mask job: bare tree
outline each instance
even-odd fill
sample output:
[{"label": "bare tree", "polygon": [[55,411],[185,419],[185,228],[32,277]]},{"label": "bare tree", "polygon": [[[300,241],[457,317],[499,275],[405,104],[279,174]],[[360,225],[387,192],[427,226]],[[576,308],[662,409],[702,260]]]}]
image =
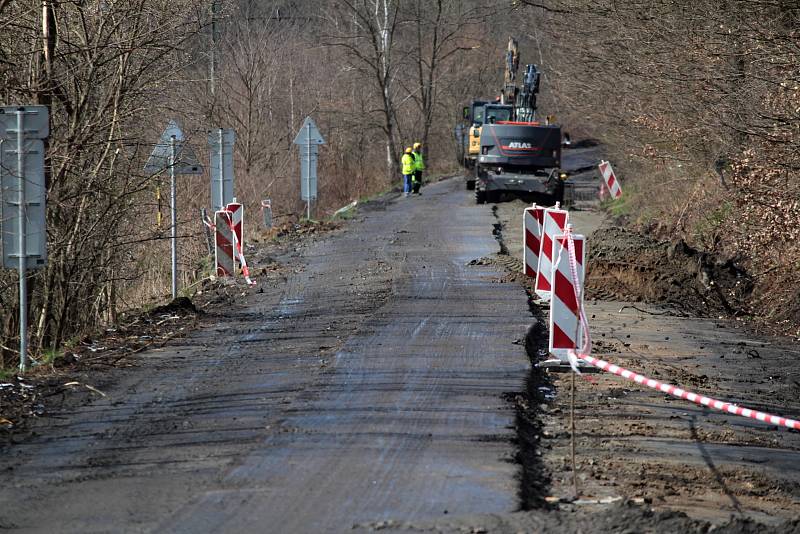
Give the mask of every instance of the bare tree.
[{"label": "bare tree", "polygon": [[[33,348],[58,347],[65,339],[114,313],[120,285],[139,274],[126,258],[130,241],[153,239],[139,223],[142,196],[150,182],[139,170],[142,163],[134,149],[140,138],[143,112],[155,104],[153,97],[175,71],[178,46],[197,26],[184,16],[189,3],[169,3],[158,0],[124,0],[110,4],[85,4],[18,1],[5,5],[0,14],[0,26],[13,30],[0,33],[0,100],[10,103],[42,102],[51,107],[51,135],[48,150],[48,210],[49,264],[36,274],[31,309],[36,311]],[[4,358],[8,357],[16,329],[16,304],[9,273],[0,275],[3,296],[0,341]]]},{"label": "bare tree", "polygon": [[377,91],[380,104],[381,123],[385,139],[387,180],[391,182],[399,175],[399,160],[396,117],[396,109],[393,92],[397,69],[394,53],[395,37],[399,20],[399,2],[395,0],[338,0],[331,12],[331,25],[335,30],[327,39],[327,44],[343,48],[356,69],[373,81],[367,85],[372,89]]},{"label": "bare tree", "polygon": [[437,0],[430,2],[419,0],[413,0],[406,5],[404,11],[405,16],[404,26],[408,26],[412,35],[407,41],[411,42],[405,55],[412,61],[416,72],[416,78],[400,78],[406,91],[418,106],[421,123],[421,140],[427,152],[431,130],[435,120],[440,118],[437,113],[438,98],[442,90],[440,83],[448,65],[460,53],[472,50],[478,46],[482,38],[480,24],[486,21],[492,9],[479,3],[463,2],[455,0]]},{"label": "bare tree", "polygon": [[[797,27],[800,11],[798,4],[781,0],[716,2],[703,0],[678,5],[668,1],[623,3],[609,0],[554,0],[547,2],[519,2],[541,6],[519,9],[537,35],[545,35],[543,53],[555,76],[549,103],[557,102],[570,126],[603,141],[624,178],[635,217],[669,235],[679,236],[718,254],[737,259],[744,267],[769,274],[758,278],[756,294],[772,295],[770,299],[756,297],[753,308],[763,315],[785,316],[785,309],[775,303],[797,301],[791,290],[799,281],[795,265],[800,257],[796,220],[800,215],[800,154],[796,148],[800,133],[800,114],[797,107],[800,76]],[[755,235],[750,228],[770,227],[769,233]]]}]

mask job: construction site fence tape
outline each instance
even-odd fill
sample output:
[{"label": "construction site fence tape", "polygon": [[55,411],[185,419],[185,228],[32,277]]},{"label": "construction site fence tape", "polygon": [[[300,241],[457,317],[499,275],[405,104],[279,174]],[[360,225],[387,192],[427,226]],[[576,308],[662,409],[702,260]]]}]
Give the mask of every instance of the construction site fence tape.
[{"label": "construction site fence tape", "polygon": [[664,383],[644,376],[606,361],[587,355],[575,355],[584,361],[602,370],[679,398],[693,402],[697,404],[736,415],[753,419],[770,424],[800,431],[800,421],[770,414],[712,398],[687,391],[674,385]]},{"label": "construction site fence tape", "polygon": [[245,280],[248,285],[256,285],[256,282],[250,278],[249,268],[244,257],[241,245],[235,232],[231,226],[232,235],[233,239],[234,250],[239,259],[242,269],[242,273]]},{"label": "construction site fence tape", "polygon": [[642,375],[606,361],[594,357],[590,355],[591,343],[588,321],[585,314],[580,283],[577,272],[577,265],[571,227],[568,227],[566,233],[568,241],[568,251],[573,281],[580,312],[580,318],[583,328],[583,344],[578,350],[569,352],[569,361],[574,371],[579,373],[579,359],[604,371],[684,400],[731,414],[756,420],[773,425],[800,431],[800,421],[759,411],[691,392],[673,385],[664,383]]}]

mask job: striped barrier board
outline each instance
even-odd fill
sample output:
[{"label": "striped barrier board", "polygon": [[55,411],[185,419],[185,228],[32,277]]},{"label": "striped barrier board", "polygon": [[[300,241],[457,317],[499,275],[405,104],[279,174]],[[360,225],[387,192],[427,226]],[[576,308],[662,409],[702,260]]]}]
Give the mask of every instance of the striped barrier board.
[{"label": "striped barrier board", "polygon": [[544,210],[543,219],[543,227],[535,287],[535,291],[538,296],[545,301],[549,301],[551,296],[552,257],[554,236],[563,234],[568,221],[568,211],[560,209],[560,204],[557,203],[555,208],[548,208]]},{"label": "striped barrier board", "polygon": [[[232,222],[231,226],[236,236],[237,241],[240,247],[243,247],[243,205],[237,202],[234,197],[233,202],[226,204],[225,210],[231,213]],[[238,262],[238,255],[234,254],[234,263]]]},{"label": "striped barrier board", "polygon": [[226,210],[215,211],[215,272],[218,277],[232,276],[235,274],[234,257],[234,237],[232,229],[232,214]]},{"label": "striped barrier board", "polygon": [[[583,235],[556,235],[552,245],[553,268],[552,289],[552,297],[550,301],[549,352],[564,363],[569,363],[569,352],[579,350],[583,336],[583,325],[581,319],[581,313],[583,306],[583,295],[586,247],[586,241]],[[575,264],[571,266],[569,248],[570,237],[574,245]]]},{"label": "striped barrier board", "polygon": [[542,224],[544,216],[544,207],[535,205],[525,209],[523,216],[523,234],[524,238],[523,259],[523,273],[535,280],[538,271],[539,255],[541,247]]},{"label": "striped barrier board", "polygon": [[[616,177],[612,167],[610,163],[606,161],[602,161],[598,166],[606,186],[613,199],[618,199],[622,194],[621,186],[619,181]],[[602,199],[602,192],[601,197]]]}]

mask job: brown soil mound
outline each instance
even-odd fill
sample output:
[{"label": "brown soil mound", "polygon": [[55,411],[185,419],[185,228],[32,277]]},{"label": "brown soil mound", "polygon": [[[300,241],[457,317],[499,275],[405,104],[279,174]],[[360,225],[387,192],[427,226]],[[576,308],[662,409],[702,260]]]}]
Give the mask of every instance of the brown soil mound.
[{"label": "brown soil mound", "polygon": [[748,274],[729,260],[721,260],[691,247],[681,240],[670,242],[659,242],[646,235],[619,227],[609,227],[596,230],[589,252],[586,286],[588,297],[673,305],[678,310],[697,315],[715,315],[721,313],[733,315],[747,314],[747,303],[754,285]]},{"label": "brown soil mound", "polygon": [[195,306],[191,299],[182,296],[174,299],[168,304],[159,306],[150,311],[148,315],[153,316],[166,314],[185,313],[202,313]]}]

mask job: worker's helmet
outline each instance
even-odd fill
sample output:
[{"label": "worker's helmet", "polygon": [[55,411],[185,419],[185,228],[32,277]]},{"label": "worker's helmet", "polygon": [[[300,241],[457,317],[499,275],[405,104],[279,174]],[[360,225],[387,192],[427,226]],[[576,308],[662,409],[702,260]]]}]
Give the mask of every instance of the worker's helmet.
[{"label": "worker's helmet", "polygon": [[419,142],[415,142],[413,145],[413,148],[416,150],[421,148],[422,146],[423,145]]},{"label": "worker's helmet", "polygon": [[412,148],[410,147],[406,147],[405,149],[405,153],[408,154],[412,153]]}]

